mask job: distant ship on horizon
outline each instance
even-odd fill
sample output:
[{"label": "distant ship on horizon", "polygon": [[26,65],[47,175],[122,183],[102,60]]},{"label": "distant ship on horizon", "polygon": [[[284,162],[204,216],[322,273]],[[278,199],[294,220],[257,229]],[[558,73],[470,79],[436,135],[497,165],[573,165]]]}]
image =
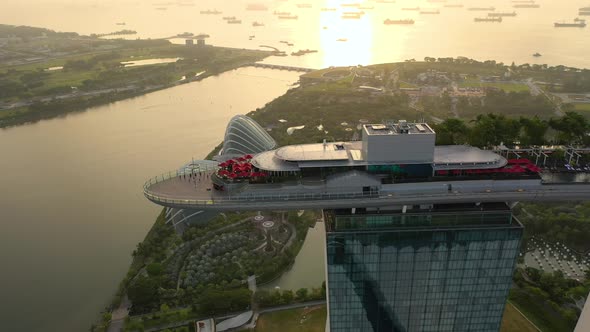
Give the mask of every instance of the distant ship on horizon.
[{"label": "distant ship on horizon", "polygon": [[495,13],[488,13],[487,16],[490,17],[513,17],[517,16],[517,13],[515,12],[510,13],[508,12],[499,12]]},{"label": "distant ship on horizon", "polygon": [[411,25],[415,23],[415,21],[411,19],[404,19],[396,20],[386,19],[384,22],[385,25]]},{"label": "distant ship on horizon", "polygon": [[582,28],[586,27],[586,23],[585,20],[580,20],[582,21],[575,21],[572,23],[560,22],[556,22],[554,23],[554,27],[578,27]]},{"label": "distant ship on horizon", "polygon": [[200,14],[211,15],[218,15],[222,13],[222,12],[215,9],[216,10],[208,10],[200,11]]},{"label": "distant ship on horizon", "polygon": [[525,4],[527,3],[520,3],[522,4],[517,4],[512,7],[517,8],[540,8],[540,5],[535,3],[531,3]]},{"label": "distant ship on horizon", "polygon": [[503,21],[502,18],[503,17],[485,17],[483,18],[474,18],[474,21],[477,22],[496,22],[500,23]]},{"label": "distant ship on horizon", "polygon": [[440,11],[438,10],[424,10],[419,12],[421,14],[440,14]]},{"label": "distant ship on horizon", "polygon": [[494,7],[470,7],[466,9],[470,11],[495,11],[496,8]]}]

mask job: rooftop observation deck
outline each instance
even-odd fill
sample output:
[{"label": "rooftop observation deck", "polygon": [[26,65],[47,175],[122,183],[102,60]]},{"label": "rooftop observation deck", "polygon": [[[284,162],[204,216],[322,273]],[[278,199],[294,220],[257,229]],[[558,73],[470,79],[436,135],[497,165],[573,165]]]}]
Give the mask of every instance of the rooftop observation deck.
[{"label": "rooftop observation deck", "polygon": [[320,181],[316,182],[294,181],[277,184],[240,184],[232,191],[219,191],[214,189],[211,179],[214,169],[204,169],[192,174],[173,172],[149,180],[144,186],[144,195],[154,203],[168,207],[223,211],[250,210],[284,210],[363,207],[380,207],[396,205],[435,204],[477,202],[553,201],[590,200],[590,182],[568,182],[560,178],[554,181],[549,180],[544,182],[538,179],[524,180],[467,180],[388,184],[369,190],[342,187],[333,188]]}]

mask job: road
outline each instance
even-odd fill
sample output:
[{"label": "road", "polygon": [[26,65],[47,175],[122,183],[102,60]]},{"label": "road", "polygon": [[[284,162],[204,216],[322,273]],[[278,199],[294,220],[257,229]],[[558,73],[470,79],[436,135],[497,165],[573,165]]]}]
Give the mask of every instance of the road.
[{"label": "road", "polygon": [[525,81],[530,90],[531,95],[536,96],[540,95],[541,94],[545,96],[549,101],[550,102],[555,105],[555,115],[558,116],[563,116],[564,114],[561,108],[561,103],[556,104],[548,93],[544,90],[538,87],[534,82],[532,78],[530,78]]}]

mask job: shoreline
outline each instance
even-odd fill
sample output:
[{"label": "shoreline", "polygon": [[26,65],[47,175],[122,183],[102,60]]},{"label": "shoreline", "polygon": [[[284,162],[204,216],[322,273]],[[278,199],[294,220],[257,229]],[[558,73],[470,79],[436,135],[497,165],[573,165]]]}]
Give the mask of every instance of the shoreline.
[{"label": "shoreline", "polygon": [[[249,64],[239,64],[241,65],[231,67],[218,72],[206,72],[199,76],[192,79],[185,79],[164,85],[146,88],[140,91],[134,90],[127,92],[121,92],[109,93],[96,97],[88,99],[80,98],[72,98],[71,100],[46,103],[34,104],[27,107],[29,110],[16,116],[5,119],[0,118],[0,129],[6,129],[23,125],[36,123],[40,121],[66,116],[71,113],[83,112],[91,108],[110,104],[116,102],[141,96],[154,92],[169,89],[184,84],[198,82],[207,78],[217,76],[226,72],[249,66]],[[0,110],[0,113],[4,111],[8,112],[12,110]]]}]

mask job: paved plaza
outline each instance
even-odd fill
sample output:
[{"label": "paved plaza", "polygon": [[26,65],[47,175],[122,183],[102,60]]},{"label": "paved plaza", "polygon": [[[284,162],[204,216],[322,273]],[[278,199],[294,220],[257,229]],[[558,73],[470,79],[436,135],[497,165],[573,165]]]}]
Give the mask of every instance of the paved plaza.
[{"label": "paved plaza", "polygon": [[577,253],[562,243],[550,243],[538,238],[533,238],[529,241],[524,260],[524,267],[530,267],[551,273],[559,270],[563,272],[566,278],[574,279],[581,281],[585,279],[585,271],[589,268],[590,262],[590,252],[583,254]]}]

